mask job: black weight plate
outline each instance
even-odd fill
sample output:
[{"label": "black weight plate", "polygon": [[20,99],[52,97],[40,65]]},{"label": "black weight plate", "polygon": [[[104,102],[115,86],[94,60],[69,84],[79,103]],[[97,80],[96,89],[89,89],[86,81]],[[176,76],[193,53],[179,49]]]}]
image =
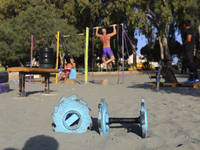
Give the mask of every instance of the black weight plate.
[{"label": "black weight plate", "polygon": [[54,53],[53,48],[40,48],[39,52],[42,53],[53,53],[53,51]]},{"label": "black weight plate", "polygon": [[41,58],[40,60],[39,58],[39,63],[42,64],[53,64],[54,63],[54,59],[52,58]]},{"label": "black weight plate", "polygon": [[2,93],[6,93],[10,91],[9,83],[7,82],[5,83],[0,83],[0,95]]},{"label": "black weight plate", "polygon": [[40,64],[40,68],[53,68],[54,69],[55,68],[54,64]]},{"label": "black weight plate", "polygon": [[3,83],[8,82],[9,76],[7,71],[0,71],[0,83]]},{"label": "black weight plate", "polygon": [[52,58],[53,57],[53,53],[40,53],[39,58]]}]

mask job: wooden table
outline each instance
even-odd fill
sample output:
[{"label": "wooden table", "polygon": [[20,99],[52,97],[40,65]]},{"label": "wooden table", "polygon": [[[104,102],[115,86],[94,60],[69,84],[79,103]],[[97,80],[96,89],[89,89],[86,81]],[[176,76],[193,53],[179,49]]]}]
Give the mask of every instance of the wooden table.
[{"label": "wooden table", "polygon": [[25,74],[40,74],[44,76],[45,77],[45,81],[44,85],[45,83],[44,92],[45,94],[49,94],[50,93],[50,89],[49,85],[50,81],[49,82],[50,77],[50,73],[57,73],[61,72],[57,69],[53,69],[41,68],[36,68],[20,67],[12,67],[7,69],[8,72],[19,72],[19,96],[22,97],[26,97],[25,86]]}]

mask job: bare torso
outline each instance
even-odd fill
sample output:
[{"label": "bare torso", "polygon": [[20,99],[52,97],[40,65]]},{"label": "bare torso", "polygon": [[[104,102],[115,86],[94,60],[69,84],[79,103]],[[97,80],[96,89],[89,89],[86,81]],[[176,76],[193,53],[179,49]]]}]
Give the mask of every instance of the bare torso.
[{"label": "bare torso", "polygon": [[100,38],[103,44],[103,48],[110,47],[110,36],[106,35],[102,35],[101,37],[100,35]]},{"label": "bare torso", "polygon": [[109,34],[106,34],[106,29],[102,29],[102,33],[104,34],[98,34],[98,28],[97,26],[96,32],[96,36],[99,37],[103,44],[103,48],[110,47],[110,38],[116,34],[116,28],[114,26],[116,25],[112,25],[113,27],[113,32]]}]

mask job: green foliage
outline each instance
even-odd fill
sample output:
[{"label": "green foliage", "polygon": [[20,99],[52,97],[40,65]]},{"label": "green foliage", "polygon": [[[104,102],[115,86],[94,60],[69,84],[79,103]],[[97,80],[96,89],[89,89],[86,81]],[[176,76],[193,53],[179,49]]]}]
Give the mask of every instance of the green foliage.
[{"label": "green foliage", "polygon": [[154,45],[152,45],[152,47],[149,45],[148,44],[141,49],[141,54],[147,58],[147,60],[151,61],[154,60],[160,60],[160,49],[159,42],[160,41],[156,40]]},{"label": "green foliage", "polygon": [[[141,54],[145,56],[146,58],[147,56],[147,59],[151,61],[154,60],[160,60],[160,47],[159,42],[157,39],[154,44],[153,42],[152,45],[148,45],[148,44],[141,49]],[[174,57],[175,55],[179,57],[181,56],[181,49],[182,47],[179,42],[178,42],[172,38],[168,38],[168,43],[170,51],[170,55]]]},{"label": "green foliage", "polygon": [[[34,37],[34,57],[38,56],[38,52],[39,48],[44,47],[52,47],[56,52],[56,40],[55,36],[57,33],[57,31],[60,31],[61,35],[68,35],[77,34],[78,31],[72,26],[67,23],[64,19],[60,19],[60,14],[55,13],[47,10],[42,6],[35,7],[31,7],[25,11],[20,12],[19,15],[14,18],[8,20],[0,26],[0,46],[3,51],[1,51],[0,61],[7,63],[11,61],[20,60],[23,64],[27,62],[30,58],[30,49],[31,35],[35,36]],[[60,48],[61,52],[68,53],[72,55],[79,56],[85,52],[83,50],[84,42],[76,37],[70,37],[65,39],[61,41],[67,45],[64,49]],[[44,36],[53,36],[48,38],[36,38],[38,37],[42,37]]]}]

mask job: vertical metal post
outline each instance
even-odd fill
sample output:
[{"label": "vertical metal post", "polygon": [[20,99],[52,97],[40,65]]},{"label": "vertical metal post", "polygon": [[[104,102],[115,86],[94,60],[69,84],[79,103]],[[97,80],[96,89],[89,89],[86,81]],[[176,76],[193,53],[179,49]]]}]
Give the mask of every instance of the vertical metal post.
[{"label": "vertical metal post", "polygon": [[88,51],[89,37],[89,29],[90,28],[86,27],[86,38],[85,51],[85,85],[87,83],[88,79]]},{"label": "vertical metal post", "polygon": [[160,80],[160,76],[161,68],[162,67],[161,64],[161,59],[159,62],[159,68],[157,78],[157,91],[159,91]]},{"label": "vertical metal post", "polygon": [[[122,84],[124,84],[124,31],[122,28]],[[123,29],[123,25],[122,23],[122,27]]]},{"label": "vertical metal post", "polygon": [[[59,31],[57,31],[57,35],[55,35],[55,36],[57,40],[57,48],[56,61],[56,69],[58,69],[58,65],[59,51]],[[57,82],[58,72],[57,74],[56,72],[56,84]]]}]

